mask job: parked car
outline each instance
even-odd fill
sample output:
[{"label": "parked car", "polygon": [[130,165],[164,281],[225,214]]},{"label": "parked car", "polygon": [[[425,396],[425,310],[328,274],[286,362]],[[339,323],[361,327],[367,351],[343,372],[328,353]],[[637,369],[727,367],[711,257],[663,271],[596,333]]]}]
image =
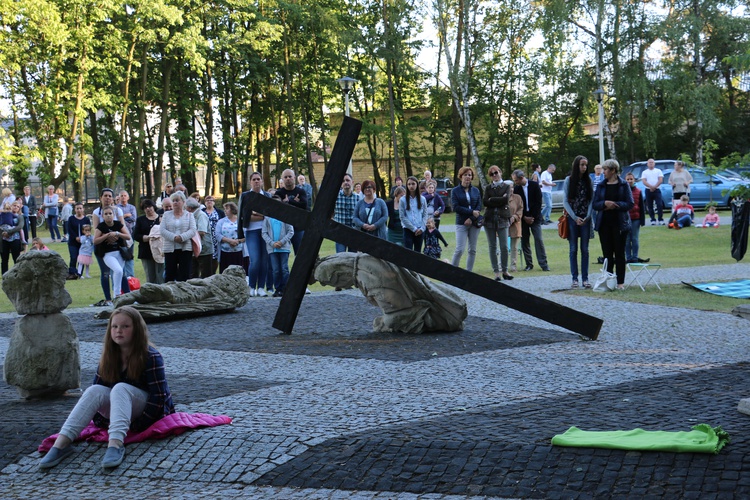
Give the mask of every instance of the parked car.
[{"label": "parked car", "polygon": [[[737,186],[745,184],[750,184],[750,180],[742,181],[731,180],[717,175],[710,175],[703,170],[698,168],[688,168],[693,180],[690,186],[690,203],[695,208],[702,208],[712,201],[720,208],[728,208],[732,199],[728,191]],[[663,171],[664,177],[663,183],[660,187],[665,208],[671,208],[672,204],[672,188],[669,184],[669,177],[674,169],[668,169]],[[636,184],[639,189],[644,190],[645,188],[641,180]]]},{"label": "parked car", "polygon": [[437,182],[436,189],[436,193],[440,196],[443,201],[445,205],[445,212],[448,213],[452,211],[451,200],[451,191],[454,186],[452,182],[449,178],[438,178],[434,180]]},{"label": "parked car", "polygon": [[555,180],[553,181],[555,185],[552,189],[552,208],[554,209],[563,208],[564,196],[564,189],[563,191],[564,183],[564,178],[559,180]]},{"label": "parked car", "polygon": [[[642,172],[648,168],[646,161],[632,163],[628,166],[621,169],[621,176],[623,180],[628,173],[632,173],[637,181],[640,181]],[[655,160],[655,168],[659,169],[663,172],[666,170],[673,170],[676,160],[667,159],[663,160]]]}]

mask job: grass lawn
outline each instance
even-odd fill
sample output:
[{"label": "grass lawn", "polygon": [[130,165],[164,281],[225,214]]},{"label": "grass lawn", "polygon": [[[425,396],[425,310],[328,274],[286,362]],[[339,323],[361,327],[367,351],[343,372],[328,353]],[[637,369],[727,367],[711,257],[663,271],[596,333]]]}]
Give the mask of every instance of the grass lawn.
[{"label": "grass lawn", "polygon": [[[730,254],[730,228],[728,224],[718,228],[706,229],[688,228],[678,231],[656,226],[641,227],[640,240],[640,256],[662,264],[664,268],[671,268],[736,263]],[[605,294],[608,299],[614,298],[627,301],[722,311],[729,311],[735,306],[748,301],[718,297],[680,285],[663,286],[662,291],[650,286],[645,293],[638,288],[632,288],[623,293]],[[66,287],[73,300],[71,308],[86,307],[102,299],[103,295],[100,284],[98,266],[95,261],[91,267],[92,279],[66,281]],[[543,230],[551,274],[569,275],[568,242],[559,238],[555,230]],[[483,230],[479,238],[474,272],[489,277],[494,277],[490,264],[486,237]],[[590,241],[590,274],[593,279],[601,267],[594,262],[601,253],[599,239]],[[455,233],[445,231],[444,235],[450,246],[443,250],[443,259],[451,259],[455,245]],[[520,271],[514,274],[517,279],[548,274],[541,271],[534,255],[534,270],[527,272]],[[60,253],[67,263],[69,257],[67,244],[50,244],[51,249]],[[13,312],[13,307],[5,294],[0,294],[0,312]],[[333,242],[325,240],[320,253],[321,257],[335,252]],[[145,276],[140,262],[136,261],[135,266],[136,276],[145,283]],[[313,291],[331,288],[316,284],[310,287]],[[591,291],[578,290],[564,292],[591,295]],[[452,215],[447,215],[443,224],[454,221]],[[518,263],[521,269],[525,266],[521,258]],[[465,267],[466,253],[460,262]],[[290,269],[294,259],[293,255],[290,259]]]}]

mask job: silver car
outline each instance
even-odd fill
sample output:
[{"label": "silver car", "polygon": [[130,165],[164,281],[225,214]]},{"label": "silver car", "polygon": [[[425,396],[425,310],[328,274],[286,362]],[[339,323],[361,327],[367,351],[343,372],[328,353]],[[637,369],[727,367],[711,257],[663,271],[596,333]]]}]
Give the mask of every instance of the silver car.
[{"label": "silver car", "polygon": [[563,189],[565,180],[563,179],[559,180],[555,180],[553,181],[555,185],[552,189],[552,208],[554,209],[563,208],[564,196],[564,191]]}]

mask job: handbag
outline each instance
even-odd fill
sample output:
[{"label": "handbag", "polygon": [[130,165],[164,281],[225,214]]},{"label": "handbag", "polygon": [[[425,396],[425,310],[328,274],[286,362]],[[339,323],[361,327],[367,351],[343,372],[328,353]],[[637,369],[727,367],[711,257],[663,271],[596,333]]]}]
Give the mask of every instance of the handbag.
[{"label": "handbag", "polygon": [[560,238],[564,239],[568,239],[569,235],[568,217],[567,213],[564,209],[562,216],[558,220],[558,234]]},{"label": "handbag", "polygon": [[140,289],[141,284],[139,279],[136,277],[132,276],[127,278],[128,285],[131,292],[135,291]]},{"label": "handbag", "polygon": [[125,261],[129,261],[134,259],[134,257],[132,247],[126,246],[128,245],[124,245],[120,244],[118,248],[119,251],[121,256]]},{"label": "handbag", "polygon": [[476,219],[473,220],[472,224],[474,227],[481,228],[483,227],[485,222],[485,218],[483,215],[479,215]]},{"label": "handbag", "polygon": [[617,282],[616,275],[607,271],[607,259],[604,259],[603,265],[601,273],[594,282],[592,289],[595,292],[601,293],[615,290]]},{"label": "handbag", "polygon": [[192,248],[192,253],[195,258],[199,257],[202,249],[201,239],[199,233],[196,231],[195,235],[191,238]]}]

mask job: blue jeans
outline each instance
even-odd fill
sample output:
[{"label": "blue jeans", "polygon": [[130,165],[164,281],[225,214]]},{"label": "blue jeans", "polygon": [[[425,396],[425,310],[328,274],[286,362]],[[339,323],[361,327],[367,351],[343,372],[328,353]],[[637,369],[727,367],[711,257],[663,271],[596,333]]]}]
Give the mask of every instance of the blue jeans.
[{"label": "blue jeans", "polygon": [[677,219],[677,223],[679,227],[687,227],[691,225],[692,224],[692,220],[690,216],[691,215],[684,215],[678,218]]},{"label": "blue jeans", "polygon": [[421,253],[423,238],[423,232],[418,236],[414,234],[414,232],[405,228],[403,230],[403,246],[408,249]]},{"label": "blue jeans", "polygon": [[[68,245],[70,257],[68,275],[78,275],[77,268],[78,264],[77,263],[77,259],[79,254],[80,246],[76,244],[70,245],[70,239]],[[75,244],[75,238],[72,238],[72,240]]]},{"label": "blue jeans", "polygon": [[662,195],[661,191],[657,187],[653,192],[647,188],[645,190],[645,207],[649,215],[651,221],[654,222],[655,220],[654,207],[654,202],[656,205],[656,209],[659,221],[663,221],[663,208]]},{"label": "blue jeans", "polygon": [[47,219],[52,240],[60,240],[61,238],[58,226],[58,215],[51,216]]},{"label": "blue jeans", "polygon": [[548,192],[542,191],[543,201],[544,206],[542,210],[542,214],[543,222],[549,221],[550,219],[552,208],[552,193]]},{"label": "blue jeans", "polygon": [[292,244],[294,250],[295,256],[298,255],[299,247],[300,244],[302,240],[304,234],[304,230],[297,231],[295,227],[295,231],[293,236],[291,240],[291,244]]},{"label": "blue jeans", "polygon": [[335,249],[336,253],[340,253],[349,251],[347,247],[343,244],[336,242],[335,245]]},{"label": "blue jeans", "polygon": [[269,254],[270,261],[273,269],[274,285],[276,292],[283,292],[287,283],[289,276],[288,262],[289,252],[273,252]]},{"label": "blue jeans", "polygon": [[579,245],[578,240],[580,240],[581,260],[581,277],[583,282],[588,282],[589,258],[589,247],[591,224],[587,222],[580,226],[569,215],[568,219],[569,233],[568,242],[569,240],[569,256],[572,279],[576,283],[578,280],[579,273],[578,260],[578,249]]},{"label": "blue jeans", "polygon": [[633,220],[631,223],[631,229],[626,238],[625,251],[626,261],[637,261],[639,254],[639,244],[640,220]]},{"label": "blue jeans", "polygon": [[258,288],[262,289],[266,287],[267,270],[269,265],[265,241],[262,238],[262,229],[257,229],[246,232],[246,246],[250,261],[248,268],[249,286],[252,289]]}]

